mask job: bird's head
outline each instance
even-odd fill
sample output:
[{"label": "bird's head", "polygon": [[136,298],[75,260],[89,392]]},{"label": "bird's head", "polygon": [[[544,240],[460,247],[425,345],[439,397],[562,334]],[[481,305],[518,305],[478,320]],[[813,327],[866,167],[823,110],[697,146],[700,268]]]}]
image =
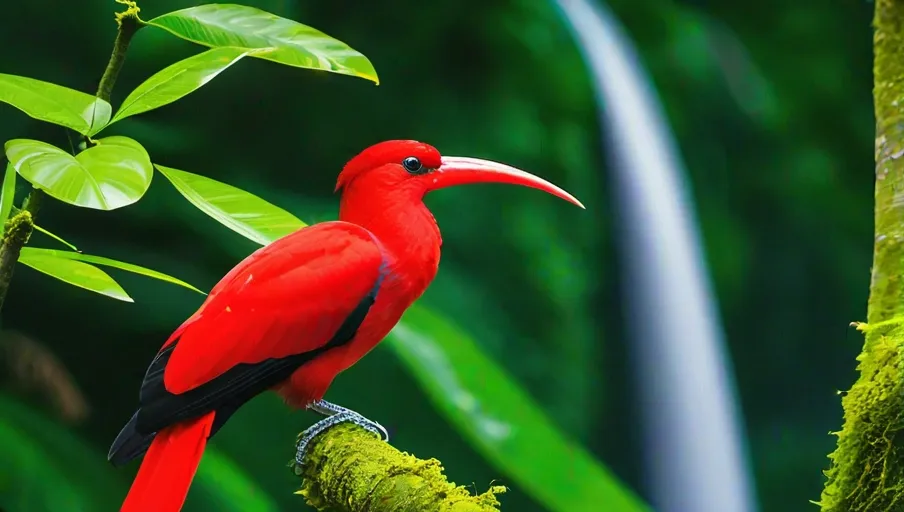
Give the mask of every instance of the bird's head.
[{"label": "bird's head", "polygon": [[543,179],[505,164],[475,158],[443,156],[431,145],[412,140],[393,140],[379,143],[367,148],[349,161],[338,177],[336,191],[342,189],[345,195],[352,189],[406,196],[419,200],[427,193],[438,189],[458,185],[495,182],[524,186],[541,190],[584,208],[580,201],[567,192]]}]

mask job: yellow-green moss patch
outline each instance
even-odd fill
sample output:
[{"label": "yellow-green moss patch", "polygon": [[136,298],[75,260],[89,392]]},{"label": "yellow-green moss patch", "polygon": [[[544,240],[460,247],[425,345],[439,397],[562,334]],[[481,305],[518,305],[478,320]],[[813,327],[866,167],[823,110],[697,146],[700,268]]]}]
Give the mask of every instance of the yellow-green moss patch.
[{"label": "yellow-green moss patch", "polygon": [[496,495],[506,491],[503,486],[494,486],[482,494],[474,496],[467,488],[448,482],[437,459],[422,460],[394,448],[358,426],[350,424],[341,424],[316,437],[309,446],[304,466],[295,468],[303,479],[300,494],[305,497],[307,503],[321,511],[346,512],[491,512],[500,510]]}]

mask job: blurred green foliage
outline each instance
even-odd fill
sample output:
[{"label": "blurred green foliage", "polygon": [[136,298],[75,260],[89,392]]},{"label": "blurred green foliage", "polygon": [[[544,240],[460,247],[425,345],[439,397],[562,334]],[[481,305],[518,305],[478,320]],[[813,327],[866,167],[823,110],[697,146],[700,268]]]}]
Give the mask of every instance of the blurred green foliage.
[{"label": "blurred green foliage", "polygon": [[[158,111],[117,121],[116,133],[140,140],[157,161],[211,177],[268,199],[309,223],[335,218],[334,179],[342,163],[369,144],[391,138],[415,138],[435,144],[443,153],[493,158],[526,168],[576,193],[589,209],[578,215],[564,202],[541,200],[532,191],[489,186],[443,191],[427,198],[443,230],[445,244],[440,274],[421,302],[456,322],[543,405],[557,427],[583,444],[636,489],[642,484],[625,355],[605,175],[592,96],[583,63],[550,5],[532,0],[367,3],[246,0],[248,4],[318,28],[364,52],[379,71],[381,85],[246,58],[193,95]],[[611,5],[637,43],[662,98],[687,163],[740,388],[762,508],[771,512],[802,510],[819,492],[840,410],[835,390],[849,387],[860,340],[846,325],[864,315],[871,247],[873,122],[870,97],[870,4],[861,2],[727,3],[616,0]],[[5,305],[3,327],[21,330],[51,348],[67,366],[93,407],[86,423],[70,427],[99,459],[131,412],[146,365],[164,339],[204,299],[194,292],[138,276],[116,276],[137,303],[116,302],[65,285],[19,266]],[[156,269],[206,289],[256,246],[206,219],[170,187],[152,186],[141,202],[111,214],[45,201],[40,224],[83,249]],[[506,510],[544,510],[540,503],[493,467],[441,416],[392,352],[382,346],[336,380],[328,397],[387,425],[395,447],[442,460],[452,480],[485,488],[494,479],[513,488],[502,499]],[[115,35],[112,1],[90,0],[57,15],[45,2],[6,3],[0,23],[0,70],[94,92]],[[294,477],[282,465],[296,433],[313,421],[313,414],[289,411],[269,395],[242,408],[215,439],[213,460],[226,460],[216,479],[253,481],[282,510],[298,509]],[[175,61],[198,53],[198,47],[158,30],[138,32],[111,102],[117,106],[134,87]],[[21,453],[43,451],[65,460],[64,449],[46,438],[63,438],[66,427],[16,428],[19,415],[3,402],[0,426]],[[67,147],[65,131],[0,108],[0,140],[29,137]],[[180,0],[159,0],[142,6],[144,19],[197,4]],[[55,485],[59,497],[95,488],[87,484]],[[41,469],[43,484],[54,484],[53,468]],[[127,484],[129,470],[111,473]],[[49,408],[38,396],[31,408]]]}]

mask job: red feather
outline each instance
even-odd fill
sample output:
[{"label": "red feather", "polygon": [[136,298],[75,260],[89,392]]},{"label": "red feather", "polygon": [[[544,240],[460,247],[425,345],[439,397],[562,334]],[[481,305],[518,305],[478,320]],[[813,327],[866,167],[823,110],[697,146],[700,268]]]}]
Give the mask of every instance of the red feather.
[{"label": "red feather", "polygon": [[212,412],[193,420],[175,425],[160,432],[148,450],[127,496],[121,508],[121,512],[146,512],[177,511],[181,509],[203,453],[216,414]]},{"label": "red feather", "polygon": [[384,264],[384,254],[375,237],[363,227],[339,221],[319,224],[302,229],[256,251],[225,276],[214,288],[202,307],[177,330],[178,341],[164,373],[165,388],[172,393],[183,393],[211,380],[239,363],[257,363],[269,358],[279,358],[311,351],[326,344],[345,319],[374,286]]}]

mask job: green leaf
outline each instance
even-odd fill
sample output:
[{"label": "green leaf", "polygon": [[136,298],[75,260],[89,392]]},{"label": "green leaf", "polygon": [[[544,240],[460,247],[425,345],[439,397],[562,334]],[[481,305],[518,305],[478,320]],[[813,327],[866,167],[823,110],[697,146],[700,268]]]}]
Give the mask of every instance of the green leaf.
[{"label": "green leaf", "polygon": [[0,510],[39,512],[115,510],[121,505],[121,499],[127,488],[126,479],[104,460],[103,454],[93,450],[86,442],[76,436],[67,428],[15,401],[0,395],[0,451],[3,455],[3,467],[0,471]]},{"label": "green leaf", "polygon": [[199,293],[206,295],[203,291],[181,280],[163,273],[132,264],[118,261],[109,258],[68,251],[26,247],[22,249],[22,254],[28,253],[32,255],[39,255],[42,257],[81,262],[111,267],[178,285]]},{"label": "green leaf", "polygon": [[203,511],[215,510],[225,512],[279,512],[279,508],[272,498],[262,491],[259,486],[244,469],[238,466],[234,461],[221,451],[208,445],[205,451],[185,504],[184,511],[189,512],[194,510]]},{"label": "green leaf", "polygon": [[38,271],[72,285],[116,299],[128,302],[134,302],[115,280],[99,268],[83,262],[72,259],[49,254],[57,251],[25,247],[21,250],[19,262]]},{"label": "green leaf", "polygon": [[75,251],[78,251],[77,247],[58,236],[41,227],[36,224],[33,224],[34,229],[59,242]]},{"label": "green leaf", "polygon": [[8,164],[6,168],[5,174],[3,179],[2,188],[0,188],[0,239],[5,231],[5,225],[10,215],[13,205],[15,192],[16,178],[16,171],[12,165]]},{"label": "green leaf", "polygon": [[301,24],[252,7],[232,4],[206,4],[169,13],[150,20],[147,24],[161,28],[183,39],[209,47],[233,47],[247,49],[272,50],[252,55],[256,57],[295,67],[321,70],[364,78],[379,83],[375,69],[367,58],[344,43],[310,27]]},{"label": "green leaf", "polygon": [[104,126],[110,119],[112,108],[108,102],[91,95],[59,85],[16,75],[0,74],[0,101],[11,105],[35,119],[68,127],[82,134],[88,134],[94,130]]},{"label": "green leaf", "polygon": [[[26,510],[51,512],[60,508],[70,508],[74,510],[87,510],[91,503],[90,495],[81,491],[66,479],[66,470],[53,464],[53,455],[49,453],[25,431],[7,423],[5,416],[0,422],[0,447],[4,454],[4,469],[0,476],[0,509],[5,510]],[[53,481],[53,485],[43,485],[41,481]]]},{"label": "green leaf", "polygon": [[114,116],[110,124],[127,117],[146,112],[176,101],[201,87],[249,53],[248,49],[224,47],[209,50],[178,62],[156,73],[130,93]]},{"label": "green leaf", "polygon": [[135,203],[144,195],[150,185],[153,174],[153,168],[147,152],[137,141],[123,136],[112,136],[96,140],[97,145],[74,156],[59,148],[40,141],[28,139],[14,139],[6,142],[5,148],[7,157],[21,176],[56,199],[73,205],[100,210],[111,210]]},{"label": "green leaf", "polygon": [[248,192],[206,177],[167,167],[157,164],[153,164],[174,186],[185,198],[200,210],[230,229],[263,246],[306,225],[290,213]]},{"label": "green leaf", "polygon": [[475,342],[444,319],[416,305],[411,307],[387,340],[389,346],[398,354],[438,407],[470,441],[486,459],[505,472],[522,488],[551,511],[568,512],[587,509],[588,504],[596,504],[604,509],[622,512],[646,512],[650,510],[639,498],[579,445],[565,438],[525,391],[491,359],[484,355]]}]

